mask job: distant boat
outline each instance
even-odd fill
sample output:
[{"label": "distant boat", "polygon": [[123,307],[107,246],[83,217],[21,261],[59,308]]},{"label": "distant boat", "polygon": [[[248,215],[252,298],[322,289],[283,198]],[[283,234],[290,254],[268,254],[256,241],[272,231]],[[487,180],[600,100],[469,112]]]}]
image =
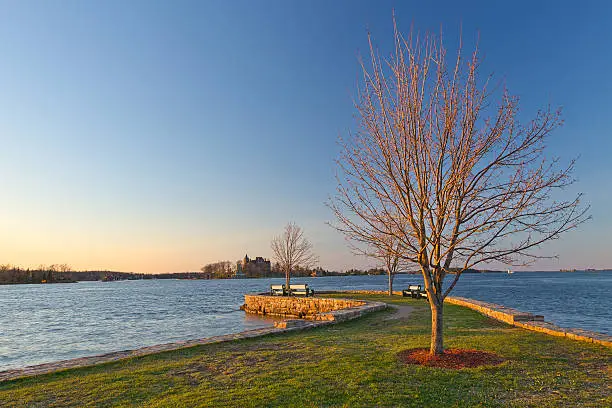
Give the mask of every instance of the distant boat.
[{"label": "distant boat", "polygon": [[513,274],[514,272],[512,270],[508,269],[507,272],[507,274]]}]

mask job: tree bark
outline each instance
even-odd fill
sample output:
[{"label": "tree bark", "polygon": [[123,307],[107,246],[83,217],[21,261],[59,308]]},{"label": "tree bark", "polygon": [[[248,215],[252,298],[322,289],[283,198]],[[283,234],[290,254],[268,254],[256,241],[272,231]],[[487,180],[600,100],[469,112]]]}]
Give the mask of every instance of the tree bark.
[{"label": "tree bark", "polygon": [[430,303],[432,318],[432,329],[430,351],[430,355],[438,355],[442,354],[444,350],[443,337],[443,305],[441,301],[439,305],[438,302],[432,302]]},{"label": "tree bark", "polygon": [[290,270],[285,270],[286,280],[286,288],[287,292],[289,290],[290,282]]},{"label": "tree bark", "polygon": [[391,296],[392,296],[393,292],[393,276],[390,272],[388,275],[388,295]]}]

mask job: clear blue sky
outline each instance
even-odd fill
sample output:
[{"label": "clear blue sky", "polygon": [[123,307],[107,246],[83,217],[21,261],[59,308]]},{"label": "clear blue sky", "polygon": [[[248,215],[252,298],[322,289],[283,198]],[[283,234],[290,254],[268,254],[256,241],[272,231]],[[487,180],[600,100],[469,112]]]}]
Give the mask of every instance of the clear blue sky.
[{"label": "clear blue sky", "polygon": [[86,2],[76,1],[5,1],[0,3],[0,231],[0,262],[31,266],[65,262],[78,269],[95,268],[149,272],[197,270],[205,263],[248,255],[270,257],[269,240],[291,219],[305,228],[325,268],[345,269],[366,264],[349,253],[341,236],[324,224],[333,217],[323,203],[335,189],[333,161],[338,151],[336,138],[354,128],[352,100],[358,79],[357,55],[367,47],[367,29],[371,30],[382,52],[390,52],[393,8],[402,30],[443,30],[450,49],[456,44],[460,28],[468,45],[480,34],[484,74],[495,73],[522,102],[522,115],[528,118],[545,104],[564,107],[565,126],[550,139],[550,153],[566,159],[579,156],[576,187],[592,205],[593,221],[543,248],[543,253],[560,255],[559,261],[542,262],[533,268],[595,267],[612,266],[607,234],[612,228],[612,162],[612,7],[609,2],[530,2],[248,1],[110,1]]}]

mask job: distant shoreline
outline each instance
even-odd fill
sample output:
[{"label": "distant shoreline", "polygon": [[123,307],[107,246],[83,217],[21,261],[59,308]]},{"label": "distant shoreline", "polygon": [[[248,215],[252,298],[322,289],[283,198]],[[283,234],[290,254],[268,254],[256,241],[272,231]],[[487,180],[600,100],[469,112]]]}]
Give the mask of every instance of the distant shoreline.
[{"label": "distant shoreline", "polygon": [[[105,282],[128,281],[155,280],[213,280],[217,281],[228,280],[277,279],[284,279],[284,276],[269,276],[247,277],[229,277],[220,278],[216,277],[194,276],[200,273],[195,272],[171,273],[154,274],[139,273],[116,272],[113,278],[87,279],[68,279],[64,278],[48,282],[15,281],[9,282],[0,280],[0,286],[13,285],[38,285],[85,282]],[[566,269],[562,270],[554,270],[536,271],[524,270],[512,271],[513,274],[534,273],[599,273],[612,272],[612,269]],[[374,276],[377,274],[335,273],[333,274],[318,276],[291,276],[298,279],[307,278],[341,277],[358,276]],[[506,274],[508,271],[496,270],[469,270],[461,273],[464,274]],[[411,271],[395,273],[398,275],[414,275],[419,276],[420,272]],[[85,271],[83,272],[69,272],[73,274],[90,274],[94,272]]]},{"label": "distant shoreline", "polygon": [[43,285],[56,284],[73,283],[77,283],[80,281],[73,280],[69,280],[71,281],[67,281],[47,282],[43,282],[45,283],[39,282],[0,282],[0,286],[17,285]]}]

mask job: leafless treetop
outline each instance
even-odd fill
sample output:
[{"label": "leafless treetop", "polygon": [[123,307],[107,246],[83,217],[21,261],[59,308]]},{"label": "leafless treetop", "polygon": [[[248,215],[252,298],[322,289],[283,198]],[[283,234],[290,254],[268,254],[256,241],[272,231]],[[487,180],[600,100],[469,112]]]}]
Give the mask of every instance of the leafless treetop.
[{"label": "leafless treetop", "polygon": [[312,249],[312,245],[304,235],[303,230],[294,223],[288,223],[285,227],[283,233],[273,238],[271,246],[275,258],[282,270],[290,272],[294,268],[298,266],[306,268],[313,266],[318,260]]},{"label": "leafless treetop", "polygon": [[502,88],[490,93],[487,80],[478,82],[478,49],[465,60],[460,48],[452,65],[446,62],[446,52],[441,39],[429,34],[423,38],[403,36],[395,29],[395,51],[390,58],[381,59],[370,39],[370,65],[363,64],[363,84],[356,102],[360,129],[341,142],[343,151],[338,161],[340,169],[338,195],[329,203],[339,222],[336,227],[353,240],[377,248],[390,247],[389,242],[398,242],[396,253],[404,259],[420,265],[427,283],[428,278],[441,286],[442,278],[454,268],[461,271],[482,263],[497,261],[511,265],[524,264],[542,256],[536,249],[541,243],[555,238],[585,220],[585,208],[579,207],[580,195],[569,200],[559,199],[555,192],[572,184],[573,160],[563,167],[557,158],[550,159],[545,155],[546,139],[561,124],[560,111],[547,108],[537,113],[535,119],[523,126],[517,121],[518,99]]}]

